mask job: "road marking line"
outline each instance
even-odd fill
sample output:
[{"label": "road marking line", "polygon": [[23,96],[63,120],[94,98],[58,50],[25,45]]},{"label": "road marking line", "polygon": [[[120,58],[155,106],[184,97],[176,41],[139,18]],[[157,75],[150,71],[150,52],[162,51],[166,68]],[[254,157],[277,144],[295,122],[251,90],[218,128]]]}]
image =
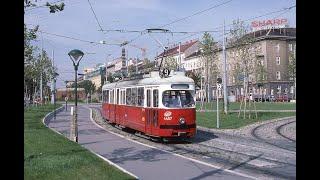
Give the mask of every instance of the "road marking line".
[{"label": "road marking line", "polygon": [[271,167],[275,167],[278,165],[270,162],[264,161],[257,159],[255,159],[248,162],[248,164],[249,164],[260,167],[264,167],[266,166]]},{"label": "road marking line", "polygon": [[228,169],[224,169],[221,167],[211,164],[198,160],[192,158],[186,157],[182,155],[178,154],[165,150],[159,149],[153,146],[145,144],[142,143],[128,138],[124,136],[110,131],[104,128],[95,122],[92,117],[92,108],[90,108],[84,107],[90,110],[90,119],[95,125],[104,130],[110,133],[125,139],[138,144],[145,146],[161,151],[177,156],[191,161],[211,167],[216,168],[214,169],[219,169],[223,171],[238,175],[240,176],[249,178],[254,179],[260,179],[255,177],[249,175],[234,171]]}]

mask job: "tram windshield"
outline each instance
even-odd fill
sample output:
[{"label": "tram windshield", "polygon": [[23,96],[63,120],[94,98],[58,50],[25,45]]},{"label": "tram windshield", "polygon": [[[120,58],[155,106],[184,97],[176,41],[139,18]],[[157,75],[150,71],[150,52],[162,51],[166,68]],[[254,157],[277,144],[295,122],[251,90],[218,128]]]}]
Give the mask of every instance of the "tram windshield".
[{"label": "tram windshield", "polygon": [[183,90],[168,90],[163,92],[162,101],[165,107],[179,108],[188,107],[194,107],[195,105],[195,103],[191,91]]}]

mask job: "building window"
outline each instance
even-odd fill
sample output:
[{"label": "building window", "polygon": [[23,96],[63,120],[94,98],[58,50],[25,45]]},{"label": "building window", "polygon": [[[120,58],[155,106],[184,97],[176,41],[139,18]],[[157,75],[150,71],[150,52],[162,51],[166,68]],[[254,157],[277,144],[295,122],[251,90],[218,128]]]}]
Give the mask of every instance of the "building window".
[{"label": "building window", "polygon": [[277,71],[276,74],[276,78],[277,80],[281,80],[281,78],[280,71]]},{"label": "building window", "polygon": [[290,89],[290,93],[293,94],[294,92],[294,86],[291,86]]},{"label": "building window", "polygon": [[279,84],[277,87],[277,93],[280,94],[281,92],[281,86]]},{"label": "building window", "polygon": [[277,55],[276,60],[277,65],[280,65],[280,56],[278,56]]},{"label": "building window", "polygon": [[280,50],[280,44],[277,44],[276,46],[276,50],[279,54]]},{"label": "building window", "polygon": [[293,49],[293,44],[289,44],[289,51],[291,51],[292,53]]}]

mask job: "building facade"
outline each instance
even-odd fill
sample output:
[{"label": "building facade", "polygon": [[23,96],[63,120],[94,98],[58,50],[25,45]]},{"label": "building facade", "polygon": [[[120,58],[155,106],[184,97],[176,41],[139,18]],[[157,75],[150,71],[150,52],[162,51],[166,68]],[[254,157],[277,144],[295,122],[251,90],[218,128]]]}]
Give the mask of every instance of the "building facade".
[{"label": "building facade", "polygon": [[[60,88],[58,89],[57,90],[56,97],[58,101],[65,101],[65,97],[68,97],[68,100],[74,100],[75,98],[74,88]],[[83,88],[77,88],[78,101],[79,100],[85,100],[86,98],[85,89]]]},{"label": "building facade", "polygon": [[[248,48],[248,54],[247,58],[250,59],[249,63],[253,64],[247,66],[252,69],[252,72],[248,73],[248,81],[250,85],[251,93],[254,95],[271,95],[277,97],[285,95],[292,97],[294,92],[294,81],[289,76],[289,69],[288,69],[290,58],[295,57],[296,41],[296,28],[280,28],[278,29],[273,29],[261,30],[253,32],[248,35],[253,37],[254,41]],[[244,95],[243,84],[243,78],[241,78],[243,72],[236,72],[238,67],[243,64],[243,58],[240,54],[243,49],[235,47],[226,47],[227,71],[227,76],[228,94],[233,95],[240,96]],[[221,49],[218,51],[217,62],[222,78],[223,53]]]},{"label": "building facade", "polygon": [[[185,68],[191,66],[186,62],[185,58],[190,55],[196,51],[200,48],[200,42],[197,40],[192,40],[179,44],[174,44],[171,48],[167,49],[166,53],[163,52],[156,57],[156,61],[158,66],[160,65],[161,61],[161,60],[163,56],[167,58],[169,57],[174,59],[179,68]],[[163,65],[166,62],[162,62]],[[180,46],[180,50],[179,52],[179,48]]]},{"label": "building facade", "polygon": [[106,66],[105,64],[101,63],[102,64],[97,64],[96,67],[93,68],[89,71],[84,71],[83,81],[84,80],[88,80],[92,82],[95,86],[96,90],[100,88],[103,84],[101,83],[103,82],[105,78]]},{"label": "building facade", "polygon": [[[246,48],[248,56],[246,58],[250,60],[252,71],[248,76],[248,80],[251,85],[251,92],[255,95],[272,95],[276,97],[286,95],[292,97],[295,90],[294,87],[294,83],[293,79],[289,77],[289,68],[288,70],[289,62],[295,57],[296,51],[296,28],[274,28],[272,29],[266,29],[253,32],[246,35],[253,37],[253,42]],[[244,62],[241,55],[243,48],[233,46],[227,42],[226,53],[227,67],[227,77],[228,95],[233,95],[240,97],[244,95],[243,82],[243,72],[239,72],[240,67],[243,67]],[[198,49],[184,58],[184,66],[185,70],[190,71],[197,72],[204,76],[204,66],[205,64],[202,59],[200,49]],[[217,67],[221,78],[223,75],[223,52],[220,44],[218,49],[214,50],[215,55],[214,63]],[[205,94],[198,91],[197,95],[199,99],[200,94]],[[215,94],[215,85],[213,88],[213,97]]]}]

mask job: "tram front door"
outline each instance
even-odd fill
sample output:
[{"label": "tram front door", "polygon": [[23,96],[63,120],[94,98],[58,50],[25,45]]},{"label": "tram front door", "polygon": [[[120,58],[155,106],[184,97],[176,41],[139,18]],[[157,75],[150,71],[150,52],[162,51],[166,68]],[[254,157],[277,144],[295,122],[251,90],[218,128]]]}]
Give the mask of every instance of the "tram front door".
[{"label": "tram front door", "polygon": [[145,109],[146,120],[145,123],[145,130],[146,134],[154,135],[155,131],[155,129],[158,125],[158,89],[156,88],[146,88],[146,94],[147,106]]}]

